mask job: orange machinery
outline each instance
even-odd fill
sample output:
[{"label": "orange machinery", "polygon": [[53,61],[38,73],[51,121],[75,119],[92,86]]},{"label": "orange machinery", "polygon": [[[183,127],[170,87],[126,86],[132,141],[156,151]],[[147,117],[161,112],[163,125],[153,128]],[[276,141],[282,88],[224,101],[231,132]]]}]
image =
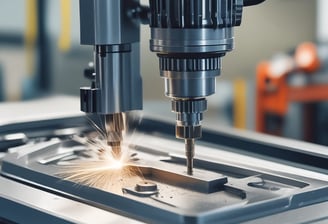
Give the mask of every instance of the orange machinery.
[{"label": "orange machinery", "polygon": [[[317,81],[313,82],[314,78],[322,68],[328,54],[327,48],[321,50],[317,45],[307,42],[299,45],[296,49],[293,55],[287,55],[281,56],[270,61],[261,62],[257,67],[257,72],[256,77],[257,81],[256,86],[256,127],[257,131],[277,135],[282,135],[282,131],[284,123],[284,118],[288,111],[288,106],[290,102],[295,102],[304,103],[304,113],[306,118],[299,122],[304,122],[304,126],[303,139],[307,141],[313,141],[313,123],[310,118],[313,114],[313,103],[316,102],[328,101],[328,82]],[[271,116],[275,119],[275,125],[270,126],[267,118]]]}]

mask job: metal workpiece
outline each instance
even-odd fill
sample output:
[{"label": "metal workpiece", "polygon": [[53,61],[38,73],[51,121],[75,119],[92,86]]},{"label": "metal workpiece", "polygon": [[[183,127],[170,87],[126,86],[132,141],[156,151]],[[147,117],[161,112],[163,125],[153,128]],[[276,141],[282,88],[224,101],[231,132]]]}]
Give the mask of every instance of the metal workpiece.
[{"label": "metal workpiece", "polygon": [[[138,221],[149,223],[241,223],[263,220],[270,221],[270,217],[284,217],[272,220],[283,222],[289,219],[292,224],[302,221],[298,216],[295,222],[295,215],[312,211],[310,207],[315,206],[322,209],[320,213],[309,213],[306,220],[314,221],[327,216],[328,175],[326,171],[327,155],[325,148],[310,144],[298,145],[293,141],[272,143],[258,142],[263,140],[262,135],[254,133],[250,136],[243,134],[224,132],[208,132],[206,136],[211,137],[209,141],[198,145],[199,153],[194,161],[195,167],[191,176],[185,170],[185,156],[180,152],[184,144],[168,135],[174,125],[145,118],[134,133],[137,140],[130,146],[130,150],[138,154],[140,160],[130,165],[128,170],[137,172],[121,177],[124,181],[115,184],[119,191],[84,184],[61,177],[62,172],[68,169],[71,164],[79,164],[84,167],[92,158],[88,158],[88,150],[86,146],[71,139],[62,140],[55,138],[48,141],[27,145],[22,150],[7,154],[2,161],[0,183],[5,188],[0,188],[0,218],[13,222],[30,222],[50,220],[57,223],[89,223],[96,219],[100,223],[105,223],[111,220],[118,223]],[[305,165],[294,161],[302,151],[310,157],[318,149],[322,163],[315,163],[316,167]],[[285,157],[286,164],[277,163],[277,158],[265,155],[273,148],[282,150],[284,156],[289,153],[290,157]],[[192,148],[193,140],[188,140],[187,144]],[[289,158],[293,161],[292,165],[286,163]],[[22,214],[35,214],[35,216],[26,216]],[[143,178],[137,178],[133,175],[139,175]],[[15,208],[15,214],[9,208]],[[190,147],[189,154],[194,151]],[[195,110],[189,107],[189,111]]]}]

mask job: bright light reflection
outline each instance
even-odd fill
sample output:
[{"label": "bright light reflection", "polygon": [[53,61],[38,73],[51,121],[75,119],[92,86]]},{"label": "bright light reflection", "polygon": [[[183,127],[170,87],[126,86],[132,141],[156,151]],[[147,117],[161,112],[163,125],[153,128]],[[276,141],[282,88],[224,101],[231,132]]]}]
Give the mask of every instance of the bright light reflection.
[{"label": "bright light reflection", "polygon": [[108,164],[108,168],[111,169],[117,170],[122,169],[124,165],[122,161],[118,160],[113,160]]}]

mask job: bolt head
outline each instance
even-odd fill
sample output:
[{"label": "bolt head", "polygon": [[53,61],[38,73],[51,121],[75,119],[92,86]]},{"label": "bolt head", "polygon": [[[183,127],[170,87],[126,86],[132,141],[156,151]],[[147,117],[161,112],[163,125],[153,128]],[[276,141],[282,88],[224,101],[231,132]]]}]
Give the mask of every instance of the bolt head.
[{"label": "bolt head", "polygon": [[157,184],[153,182],[147,181],[143,181],[141,182],[136,184],[135,190],[139,192],[144,192],[157,191]]}]

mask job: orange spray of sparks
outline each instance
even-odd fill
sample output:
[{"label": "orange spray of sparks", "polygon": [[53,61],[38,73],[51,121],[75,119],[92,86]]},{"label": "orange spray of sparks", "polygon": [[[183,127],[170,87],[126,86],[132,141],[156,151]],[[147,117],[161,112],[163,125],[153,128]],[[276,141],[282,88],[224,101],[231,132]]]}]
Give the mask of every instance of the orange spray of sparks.
[{"label": "orange spray of sparks", "polygon": [[107,144],[106,131],[103,130],[93,122],[93,124],[98,132],[97,136],[83,138],[76,136],[73,139],[85,145],[89,152],[91,159],[85,160],[78,160],[68,165],[64,166],[62,172],[58,174],[62,178],[76,183],[96,188],[118,194],[122,194],[122,187],[131,187],[143,180],[141,172],[134,165],[135,154],[131,154],[127,143],[129,138],[125,135],[121,144],[121,152],[119,157],[114,153],[111,146]]}]

